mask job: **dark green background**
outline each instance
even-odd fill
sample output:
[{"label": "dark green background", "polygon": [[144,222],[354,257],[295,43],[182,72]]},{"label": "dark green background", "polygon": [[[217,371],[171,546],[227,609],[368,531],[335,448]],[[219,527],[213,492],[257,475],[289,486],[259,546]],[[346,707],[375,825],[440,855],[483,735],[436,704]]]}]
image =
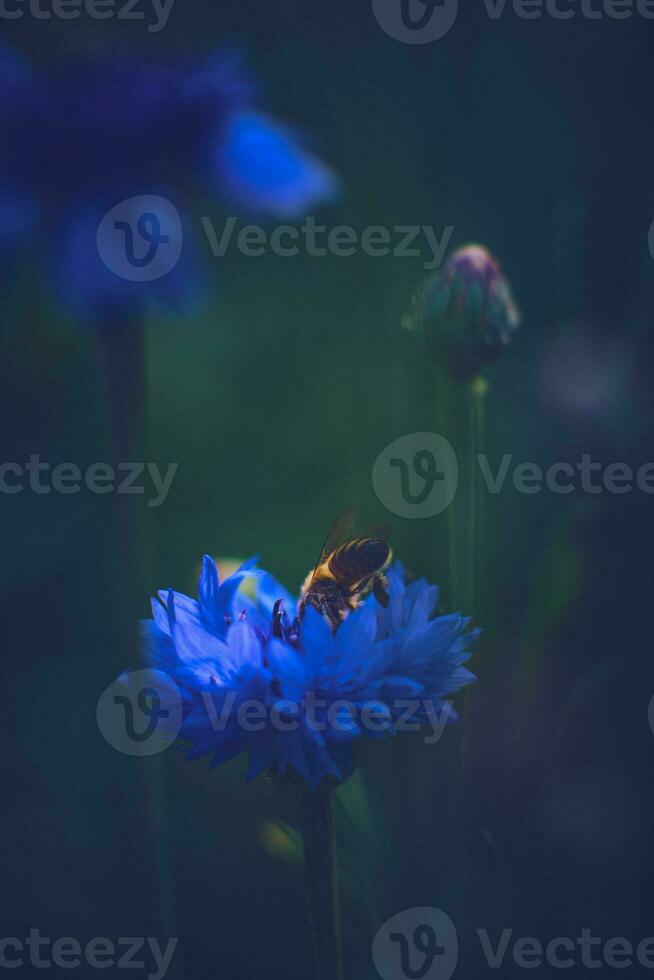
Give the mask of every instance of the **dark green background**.
[{"label": "dark green background", "polygon": [[[121,566],[114,498],[23,494],[0,498],[5,748],[3,767],[2,935],[99,936],[180,934],[187,978],[308,977],[310,957],[300,870],[260,847],[260,826],[269,819],[293,820],[293,799],[264,780],[245,786],[242,759],[213,773],[171,751],[165,758],[173,902],[153,867],[153,819],[143,794],[143,764],[115,753],[95,726],[96,699],[129,658],[124,641],[157,586],[193,591],[201,554],[262,557],[262,562],[295,590],[316,556],[327,525],[342,506],[357,503],[364,523],[390,519],[371,489],[371,465],[385,444],[408,432],[435,430],[458,442],[459,426],[437,413],[438,375],[398,326],[423,272],[420,259],[275,257],[213,259],[206,253],[216,292],[206,313],[148,323],[147,459],[180,464],[167,504],[153,511],[133,497],[144,531],[142,589],[126,596],[131,573]],[[4,38],[44,67],[59,56],[130,50],[147,59],[203,56],[225,40],[240,45],[259,80],[265,108],[299,125],[342,179],[342,197],[316,214],[327,225],[453,224],[453,245],[482,240],[501,258],[523,313],[523,330],[504,359],[488,372],[487,447],[495,466],[504,452],[542,464],[592,457],[639,465],[652,457],[651,331],[654,266],[646,241],[652,219],[652,22],[521,20],[510,13],[491,23],[480,5],[468,4],[448,37],[424,48],[401,45],[382,33],[367,2],[211,4],[178,0],[166,30],[152,36],[140,24],[5,21]],[[369,942],[384,918],[413,905],[437,905],[455,916],[464,952],[462,975],[483,977],[470,930],[510,927],[543,940],[591,926],[597,934],[638,939],[651,933],[652,736],[646,719],[652,684],[652,497],[521,495],[510,489],[487,500],[483,592],[473,613],[486,630],[475,656],[465,819],[454,804],[461,729],[427,750],[414,738],[366,746],[362,768],[375,796],[384,848],[369,831],[344,841],[372,877],[377,913],[345,896],[347,977],[374,977]],[[73,324],[35,286],[39,270],[22,267],[2,297],[0,397],[4,460],[24,462],[32,451],[51,463],[115,460],[95,336]],[[395,552],[416,572],[442,582],[449,607],[446,516],[410,522],[391,516]],[[464,836],[470,875],[463,901],[452,888],[452,856]],[[206,209],[219,224],[226,212],[211,202]]]}]

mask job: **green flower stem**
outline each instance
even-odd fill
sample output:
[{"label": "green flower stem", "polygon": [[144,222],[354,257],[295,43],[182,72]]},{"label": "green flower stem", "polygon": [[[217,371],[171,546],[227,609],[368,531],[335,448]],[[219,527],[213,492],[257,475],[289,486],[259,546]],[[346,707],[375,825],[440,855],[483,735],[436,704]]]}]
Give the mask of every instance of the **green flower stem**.
[{"label": "green flower stem", "polygon": [[[113,453],[117,465],[144,461],[146,403],[144,326],[139,315],[101,323],[98,332],[105,379],[105,394],[113,439]],[[143,614],[143,606],[146,550],[144,544],[143,510],[139,497],[118,492],[114,495],[115,515],[115,557],[118,564],[118,581],[121,595],[115,596],[122,610],[123,633],[120,638],[117,652],[119,669],[124,669],[127,665],[135,669],[142,667],[138,637],[138,623]]]},{"label": "green flower stem", "polygon": [[145,343],[144,326],[139,315],[131,318],[125,317],[119,322],[103,323],[98,330],[103,353],[109,406],[111,414],[116,450],[130,459],[138,459],[143,450],[146,394],[145,389]]},{"label": "green flower stem", "polygon": [[[459,482],[458,491],[447,513],[450,590],[450,607],[478,620],[481,614],[484,555],[484,521],[485,505],[483,486],[479,471],[478,454],[483,453],[487,383],[480,376],[465,386],[451,382],[447,389],[448,395],[445,415],[449,423],[448,436],[453,443],[459,460]],[[461,720],[458,807],[460,825],[459,866],[457,890],[461,899],[465,893],[467,872],[466,821],[466,778],[471,719],[471,695],[468,687],[463,693],[461,705]]]},{"label": "green flower stem", "polygon": [[315,792],[305,791],[303,801],[303,829],[304,859],[309,913],[316,963],[316,980],[342,980],[342,963],[336,863],[336,853],[332,786],[324,781]]},{"label": "green flower stem", "polygon": [[477,456],[482,450],[484,439],[486,394],[488,390],[487,383],[480,376],[468,386],[469,412],[469,441],[467,449],[468,461],[467,528],[467,586],[464,601],[466,614],[480,616],[481,586],[484,555],[483,551],[484,507],[482,483],[480,477]]},{"label": "green flower stem", "polygon": [[[446,420],[448,438],[453,444],[459,463],[459,481],[456,493],[446,515],[448,535],[449,578],[449,607],[479,617],[479,609],[483,555],[483,520],[484,512],[483,489],[477,456],[483,450],[485,421],[485,405],[488,386],[483,379],[477,378],[470,385],[450,382],[444,386],[446,396],[439,409],[439,417]],[[446,474],[446,479],[451,479],[453,474]]]},{"label": "green flower stem", "polygon": [[[133,463],[145,460],[146,398],[146,347],[145,327],[140,316],[102,323],[99,332],[106,382],[106,395],[111,421],[117,463]],[[118,647],[119,670],[128,665],[134,669],[142,669],[147,666],[143,661],[139,644],[138,623],[143,614],[143,596],[147,594],[146,580],[151,577],[148,566],[149,552],[146,530],[138,497],[116,493],[117,557],[119,571],[120,603],[123,610],[123,630]],[[156,902],[152,912],[156,926],[164,933],[176,934],[176,920],[168,838],[168,807],[165,763],[161,755],[141,759],[143,806],[147,823],[142,833],[151,848],[144,858],[147,864],[146,877],[154,882],[150,892]],[[173,962],[170,980],[180,976],[179,964]]]}]

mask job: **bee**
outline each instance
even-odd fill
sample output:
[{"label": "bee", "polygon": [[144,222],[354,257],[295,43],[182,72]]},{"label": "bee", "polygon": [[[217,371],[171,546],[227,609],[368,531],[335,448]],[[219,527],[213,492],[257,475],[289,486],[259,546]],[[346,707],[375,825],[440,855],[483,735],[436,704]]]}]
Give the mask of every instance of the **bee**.
[{"label": "bee", "polygon": [[326,618],[334,631],[347,616],[371,590],[382,607],[388,607],[389,599],[386,589],[388,583],[384,573],[392,558],[392,551],[386,541],[388,530],[366,535],[356,534],[354,521],[355,513],[353,508],[348,508],[339,515],[330,529],[314,570],[307,577],[302,587],[298,610],[300,619],[307,606],[312,606]]}]

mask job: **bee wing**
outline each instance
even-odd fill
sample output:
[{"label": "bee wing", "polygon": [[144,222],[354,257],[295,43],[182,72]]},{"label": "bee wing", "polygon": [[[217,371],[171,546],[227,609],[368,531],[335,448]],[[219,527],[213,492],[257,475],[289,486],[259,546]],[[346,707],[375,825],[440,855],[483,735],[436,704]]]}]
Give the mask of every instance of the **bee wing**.
[{"label": "bee wing", "polygon": [[367,537],[386,542],[390,536],[391,532],[391,526],[387,524],[373,526],[365,532],[361,534],[361,537]]},{"label": "bee wing", "polygon": [[314,570],[314,575],[317,570],[333,550],[345,541],[354,536],[355,532],[355,516],[356,512],[355,508],[351,506],[342,511],[337,517],[331,526],[324,543],[317,563]]}]

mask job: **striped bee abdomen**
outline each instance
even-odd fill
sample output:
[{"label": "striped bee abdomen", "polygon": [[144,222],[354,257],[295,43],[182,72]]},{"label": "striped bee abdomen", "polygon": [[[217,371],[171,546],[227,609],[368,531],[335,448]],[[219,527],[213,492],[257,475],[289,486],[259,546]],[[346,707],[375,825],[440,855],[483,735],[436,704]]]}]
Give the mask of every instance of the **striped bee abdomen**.
[{"label": "striped bee abdomen", "polygon": [[360,583],[381,572],[387,566],[390,556],[390,548],[384,541],[374,538],[363,538],[354,540],[343,545],[334,551],[329,559],[329,568],[336,579],[351,588]]}]

